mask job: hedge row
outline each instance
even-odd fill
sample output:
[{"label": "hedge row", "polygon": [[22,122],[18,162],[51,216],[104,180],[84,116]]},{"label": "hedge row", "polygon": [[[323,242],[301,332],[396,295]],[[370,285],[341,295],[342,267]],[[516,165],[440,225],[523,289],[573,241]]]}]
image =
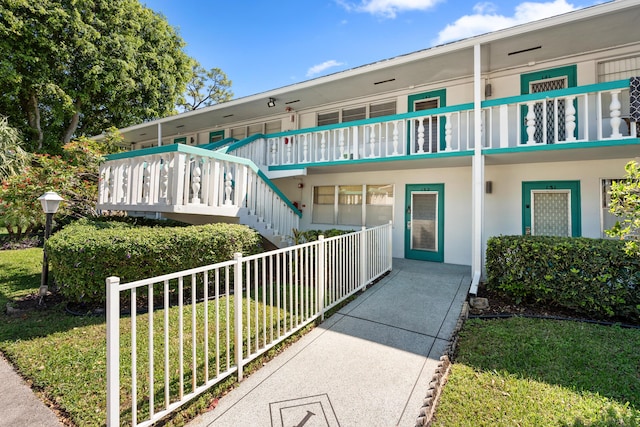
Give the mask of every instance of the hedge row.
[{"label": "hedge row", "polygon": [[176,227],[137,227],[121,222],[91,222],[83,220],[69,225],[51,237],[47,242],[47,250],[53,275],[61,293],[69,301],[79,302],[102,303],[106,300],[105,279],[110,276],[118,276],[124,283],[233,259],[233,253],[238,252],[248,255],[260,252],[260,236],[254,231],[245,226],[230,224],[212,224],[200,226]]},{"label": "hedge row", "polygon": [[519,301],[556,305],[596,319],[608,319],[615,318],[636,322],[640,320],[640,258],[625,253],[623,241],[598,239],[531,236],[500,236],[490,238],[487,245],[486,261],[488,288],[503,292]]}]

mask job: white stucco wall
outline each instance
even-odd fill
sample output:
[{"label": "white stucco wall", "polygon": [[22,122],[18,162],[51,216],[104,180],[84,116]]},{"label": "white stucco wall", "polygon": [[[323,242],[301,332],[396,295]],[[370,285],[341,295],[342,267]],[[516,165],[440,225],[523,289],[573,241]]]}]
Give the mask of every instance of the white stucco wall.
[{"label": "white stucco wall", "polygon": [[614,160],[601,160],[566,162],[518,164],[495,166],[488,165],[485,170],[485,181],[492,181],[493,190],[491,194],[485,194],[485,224],[484,233],[486,238],[497,235],[516,235],[522,233],[522,182],[529,181],[546,181],[569,180],[580,181],[581,208],[581,236],[586,237],[597,238],[601,237],[601,197],[600,192],[601,178],[621,178],[624,174],[624,166],[630,159],[616,159]]},{"label": "white stucco wall", "polygon": [[[404,258],[404,235],[406,202],[405,197],[405,185],[410,184],[444,184],[445,215],[444,252],[444,262],[448,263],[470,265],[471,261],[471,175],[470,166],[444,169],[427,168],[392,171],[378,171],[309,175],[304,177],[280,179],[273,181],[292,201],[298,201],[304,213],[300,223],[300,229],[325,229],[330,228],[351,229],[358,228],[353,226],[343,226],[311,223],[313,202],[312,198],[313,186],[329,185],[394,184],[393,256]],[[303,183],[303,189],[298,188],[299,183]]]},{"label": "white stucco wall", "polygon": [[[312,192],[314,186],[329,185],[394,184],[393,257],[404,257],[405,197],[405,185],[410,184],[444,183],[445,215],[444,263],[471,265],[471,199],[471,167],[458,167],[453,168],[429,168],[400,170],[321,174],[275,180],[276,185],[293,201],[298,202],[304,212],[300,224],[300,229],[325,229],[330,228],[353,229],[358,227],[321,224],[312,224]],[[585,237],[601,238],[601,179],[622,177],[627,159],[500,165],[486,165],[485,180],[492,182],[492,194],[485,194],[484,242],[493,235],[522,235],[522,183],[529,181],[547,181],[570,180],[580,182],[581,205],[581,235]],[[304,188],[297,188],[300,182]]]}]

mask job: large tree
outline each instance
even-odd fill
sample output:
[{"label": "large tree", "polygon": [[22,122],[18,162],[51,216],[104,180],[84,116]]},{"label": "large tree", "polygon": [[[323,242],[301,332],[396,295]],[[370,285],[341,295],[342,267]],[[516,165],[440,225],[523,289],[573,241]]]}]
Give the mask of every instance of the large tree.
[{"label": "large tree", "polygon": [[31,150],[59,152],[62,145],[70,141],[74,136],[98,134],[110,126],[122,127],[171,114],[191,78],[193,61],[183,50],[185,43],[165,18],[134,0],[3,0],[0,4],[0,113],[9,117],[11,124],[21,130]]},{"label": "large tree", "polygon": [[232,83],[221,69],[217,68],[213,68],[208,71],[203,67],[195,62],[192,67],[192,75],[191,80],[187,83],[187,87],[182,99],[177,104],[182,111],[191,111],[200,108],[232,100],[233,94],[230,88]]}]

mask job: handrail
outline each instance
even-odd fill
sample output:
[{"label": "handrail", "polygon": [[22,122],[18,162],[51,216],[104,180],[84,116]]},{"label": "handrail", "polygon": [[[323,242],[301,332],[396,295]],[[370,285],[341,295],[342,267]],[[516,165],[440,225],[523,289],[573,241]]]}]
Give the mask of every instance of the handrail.
[{"label": "handrail", "polygon": [[176,152],[189,154],[217,159],[244,165],[251,169],[268,185],[270,189],[282,199],[285,203],[298,217],[302,217],[302,212],[297,208],[293,204],[282,192],[260,169],[254,162],[249,159],[235,156],[218,151],[211,151],[206,149],[180,144],[172,144],[172,145],[153,147],[132,151],[113,154],[106,156],[107,161],[118,160],[146,156]]}]

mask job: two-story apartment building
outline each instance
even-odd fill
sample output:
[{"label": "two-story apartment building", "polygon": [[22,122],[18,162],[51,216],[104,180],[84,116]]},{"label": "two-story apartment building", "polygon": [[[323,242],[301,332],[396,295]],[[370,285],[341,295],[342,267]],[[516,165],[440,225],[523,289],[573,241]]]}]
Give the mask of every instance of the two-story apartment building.
[{"label": "two-story apartment building", "polygon": [[476,284],[482,269],[483,248],[488,237],[501,234],[521,234],[602,237],[613,220],[607,212],[607,193],[611,180],[623,176],[625,163],[640,154],[640,85],[633,77],[640,75],[640,3],[634,0],[618,0],[538,21],[431,48],[191,112],[133,126],[120,130],[132,151],[112,156],[103,164],[99,208],[154,213],[190,222],[235,221],[251,225],[277,243],[286,243],[293,229],[356,228],[392,222],[394,256],[473,266]]}]

